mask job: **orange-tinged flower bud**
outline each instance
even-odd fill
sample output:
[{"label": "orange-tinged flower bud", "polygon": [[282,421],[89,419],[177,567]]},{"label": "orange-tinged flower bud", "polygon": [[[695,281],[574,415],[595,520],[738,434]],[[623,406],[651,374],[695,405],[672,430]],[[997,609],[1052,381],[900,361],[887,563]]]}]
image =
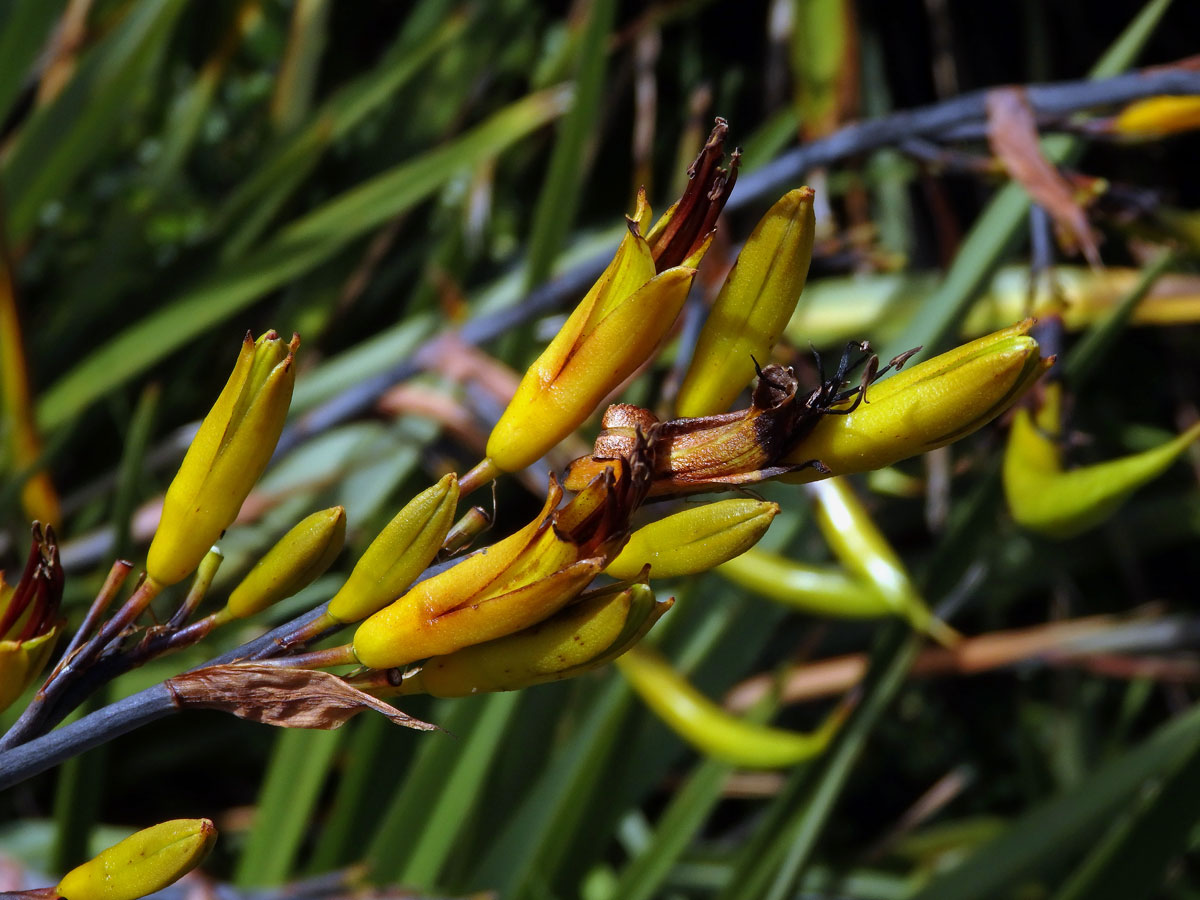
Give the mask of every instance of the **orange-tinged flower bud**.
[{"label": "orange-tinged flower bud", "polygon": [[381,696],[421,693],[442,697],[459,697],[481,692],[509,691],[569,678],[605,665],[637,643],[671,605],[674,600],[658,601],[647,584],[637,583],[628,586],[619,585],[587,593],[549,618],[523,631],[427,660],[420,668],[406,671],[399,685],[371,690]]},{"label": "orange-tinged flower bud", "polygon": [[709,313],[676,401],[677,415],[687,417],[706,416],[725,411],[755,374],[755,360],[766,361],[795,309],[804,286],[812,256],[815,227],[812,189],[806,187],[789,192],[767,211],[748,238]]},{"label": "orange-tinged flower bud", "polygon": [[298,592],[326,571],[340,552],[345,539],[346,519],[344,508],[338,506],[311,514],[286,533],[256,564],[231,593],[227,602],[229,618],[236,619],[249,617]]},{"label": "orange-tinged flower bud", "polygon": [[784,474],[782,481],[809,482],[833,475],[873,470],[951,443],[979,429],[1010,407],[1051,365],[1053,360],[1040,357],[1038,343],[1025,333],[1033,326],[1032,320],[974,341],[905,370],[868,388],[863,402],[846,415],[825,414],[804,439],[798,442],[782,460],[794,464],[817,459],[823,466]]},{"label": "orange-tinged flower bud", "polygon": [[537,460],[590,416],[602,399],[651,357],[672,326],[690,288],[695,272],[694,264],[670,268],[656,275],[653,255],[639,227],[650,216],[643,194],[639,194],[637,211],[629,221],[630,229],[610,264],[537,361],[527,370],[512,400],[489,437],[486,453],[502,471],[516,471]]},{"label": "orange-tinged flower bud", "polygon": [[287,344],[272,330],[254,342],[248,333],[229,381],[204,420],[166,494],[160,523],[148,552],[147,575],[161,586],[177,583],[193,571],[224,530],[233,522],[242,504],[270,460],[286,418],[295,379],[294,354],[300,343],[297,335]]},{"label": "orange-tinged flower bud", "polygon": [[215,843],[217,831],[209,819],[179,819],[165,822],[137,832],[69,872],[58,884],[56,890],[64,900],[136,900],[170,885],[199,865]]},{"label": "orange-tinged flower bud", "polygon": [[617,460],[563,508],[555,511],[563,492],[552,478],[546,502],[539,516],[517,533],[414,586],[408,593],[361,624],[354,635],[353,653],[360,662],[370,668],[387,669],[432,656],[446,655],[467,646],[494,640],[545,620],[574,599],[617,553],[628,536],[628,516],[645,495],[646,474],[640,464]]}]

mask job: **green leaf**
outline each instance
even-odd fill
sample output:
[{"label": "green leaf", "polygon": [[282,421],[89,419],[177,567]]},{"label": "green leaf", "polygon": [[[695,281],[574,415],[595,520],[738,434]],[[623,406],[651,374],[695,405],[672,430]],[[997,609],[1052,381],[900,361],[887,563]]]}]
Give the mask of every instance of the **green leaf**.
[{"label": "green leaf", "polygon": [[266,247],[211,278],[186,290],[85,358],[45,392],[39,406],[39,419],[45,429],[61,425],[110,391],[264,295],[317,266],[352,241],[427,198],[457,174],[499,154],[515,142],[563,112],[570,105],[570,90],[559,87],[528,96],[500,111],[453,142],[389,170],[331,200],[291,225]]},{"label": "green leaf", "polygon": [[235,884],[244,887],[279,884],[288,879],[315,808],[320,792],[328,777],[343,731],[289,730],[279,732],[260,796],[253,827],[239,858],[234,877]]},{"label": "green leaf", "polygon": [[36,111],[24,127],[3,172],[4,193],[8,206],[8,239],[18,246],[29,237],[43,205],[67,193],[78,174],[109,149],[111,136],[127,121],[130,98],[151,79],[152,67],[162,52],[171,28],[184,6],[183,0],[138,0],[112,32],[86,54],[60,94],[50,104]]}]

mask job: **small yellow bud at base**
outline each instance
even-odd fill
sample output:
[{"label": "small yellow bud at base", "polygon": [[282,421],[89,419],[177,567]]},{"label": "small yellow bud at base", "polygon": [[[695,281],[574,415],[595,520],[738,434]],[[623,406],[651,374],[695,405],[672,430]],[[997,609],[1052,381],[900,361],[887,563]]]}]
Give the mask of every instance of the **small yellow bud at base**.
[{"label": "small yellow bud at base", "polygon": [[209,819],[178,819],[158,824],[134,834],[69,872],[57,885],[58,894],[66,900],[134,900],[155,892],[173,883],[200,864],[215,843],[217,831]]}]

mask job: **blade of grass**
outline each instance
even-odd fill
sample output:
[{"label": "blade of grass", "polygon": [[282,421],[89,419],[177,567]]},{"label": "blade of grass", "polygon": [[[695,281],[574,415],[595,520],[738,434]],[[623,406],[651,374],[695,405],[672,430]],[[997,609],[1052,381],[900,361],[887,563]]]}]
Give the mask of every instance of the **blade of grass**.
[{"label": "blade of grass", "polygon": [[6,120],[13,105],[27,85],[30,72],[66,5],[67,0],[20,0],[5,4],[0,12],[0,122]]},{"label": "blade of grass", "polygon": [[320,792],[326,781],[343,734],[341,730],[327,731],[288,729],[278,734],[261,793],[253,826],[235,868],[234,881],[238,886],[275,885],[287,880],[292,871]]},{"label": "blade of grass", "polygon": [[472,731],[447,778],[442,783],[442,789],[430,811],[420,819],[421,827],[416,840],[407,841],[413,847],[397,881],[417,889],[432,890],[437,883],[446,860],[457,843],[462,831],[469,823],[484,786],[486,775],[492,771],[505,733],[521,698],[521,692],[506,692],[489,696],[483,703],[484,708],[477,725]]},{"label": "blade of grass", "polygon": [[1137,747],[1097,768],[1073,788],[1018,818],[1005,833],[982,847],[960,865],[931,881],[913,900],[981,900],[995,896],[1026,877],[1040,865],[1062,861],[1065,855],[1079,849],[1150,780],[1172,770],[1200,744],[1200,704],[1163,726]]},{"label": "blade of grass", "polygon": [[[1029,196],[1018,183],[1009,183],[999,191],[973,225],[936,291],[928,298],[891,345],[897,351],[923,345],[927,354],[935,352],[950,339],[972,300],[978,295],[1007,252],[1020,240],[1030,205]],[[1131,65],[1170,5],[1171,0],[1151,0],[1088,73],[1091,78],[1098,79],[1118,74]],[[1080,137],[1056,135],[1042,141],[1043,152],[1053,163],[1066,163],[1078,156],[1085,144]]]},{"label": "blade of grass", "polygon": [[322,105],[309,122],[295,133],[284,137],[218,209],[209,227],[209,232],[214,235],[232,231],[223,241],[222,258],[235,259],[255,242],[284,203],[312,172],[328,147],[389,101],[452,41],[461,36],[467,17],[452,14],[434,31],[416,42],[406,30],[373,71],[339,90]]},{"label": "blade of grass", "polygon": [[1055,895],[1053,900],[1132,900],[1136,898],[1156,896],[1164,873],[1172,860],[1187,849],[1193,828],[1200,817],[1194,800],[1200,793],[1200,739],[1193,742],[1190,754],[1179,766],[1151,790],[1141,792],[1133,809],[1127,811],[1118,819]]},{"label": "blade of grass", "polygon": [[[432,721],[443,723],[447,733],[425,735],[408,773],[399,786],[366,851],[365,860],[372,880],[378,883],[396,882],[409,869],[435,878],[452,844],[457,830],[463,826],[487,771],[489,762],[515,708],[520,694],[504,693],[461,700],[443,701],[434,708]],[[437,853],[441,858],[426,862],[417,851]],[[465,785],[453,785],[454,779],[465,779]]]},{"label": "blade of grass", "polygon": [[270,104],[270,116],[277,131],[286,132],[293,130],[304,120],[310,107],[321,56],[326,43],[329,12],[329,0],[298,0],[293,8],[288,40]]},{"label": "blade of grass", "polygon": [[456,174],[504,151],[507,147],[563,112],[570,103],[570,91],[559,88],[528,96],[497,113],[455,141],[387,171],[337,197],[297,221],[268,246],[216,276],[189,289],[121,333],[79,363],[44,393],[38,415],[44,427],[59,426],[109,391],[186,344],[191,339],[276,288],[320,264],[349,243],[430,196]]},{"label": "blade of grass", "polygon": [[579,60],[575,77],[576,97],[574,106],[559,122],[554,148],[535,210],[528,244],[526,288],[535,287],[547,278],[564,240],[571,230],[575,220],[581,191],[586,181],[585,161],[589,142],[599,139],[597,128],[605,78],[607,49],[615,15],[615,0],[592,0],[577,50]]},{"label": "blade of grass", "polygon": [[1135,286],[1108,314],[1091,326],[1071,349],[1063,364],[1063,376],[1073,390],[1077,392],[1109,353],[1127,325],[1138,305],[1149,293],[1157,281],[1176,261],[1176,254],[1171,251],[1164,251],[1143,269]]},{"label": "blade of grass", "polygon": [[790,896],[834,805],[877,722],[901,687],[922,640],[904,625],[889,622],[873,655],[863,691],[864,699],[834,740],[831,749],[815,764],[795,772],[752,837],[745,844],[727,888],[718,895],[719,900],[760,900]]},{"label": "blade of grass", "polygon": [[132,555],[131,519],[145,487],[144,467],[145,457],[153,431],[161,390],[158,384],[153,383],[143,390],[128,427],[114,494],[111,519],[115,532],[113,552],[117,558],[128,558]]},{"label": "blade of grass", "polygon": [[138,0],[110,34],[88,52],[64,89],[52,103],[36,111],[25,125],[3,171],[4,192],[9,206],[9,239],[18,247],[30,236],[43,205],[67,192],[74,180],[97,156],[108,151],[110,136],[128,122],[130,98],[152,78],[151,69],[166,45],[168,35],[185,4],[180,0]]}]

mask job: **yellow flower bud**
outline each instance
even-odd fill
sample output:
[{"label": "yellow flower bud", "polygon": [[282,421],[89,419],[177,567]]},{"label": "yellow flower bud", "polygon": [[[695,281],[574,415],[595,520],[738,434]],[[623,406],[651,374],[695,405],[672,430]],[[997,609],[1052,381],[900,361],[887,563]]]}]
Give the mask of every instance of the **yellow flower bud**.
[{"label": "yellow flower bud", "polygon": [[330,601],[328,612],[334,620],[344,623],[360,621],[382,609],[403,594],[436,556],[453,522],[459,496],[458,480],[454,474],[448,474],[412,499],[383,529],[362,555],[344,584]]},{"label": "yellow flower bud", "polygon": [[300,343],[297,335],[287,344],[273,331],[255,341],[247,334],[234,370],[222,392],[205,418],[165,496],[161,520],[148,552],[147,573],[152,580],[163,586],[179,582],[191,572],[234,519],[246,497],[269,462],[285,421],[295,380],[294,354]]},{"label": "yellow flower bud", "polygon": [[1131,136],[1155,138],[1200,128],[1200,96],[1162,96],[1146,98],[1129,104],[1113,120],[1111,128],[1114,133]]},{"label": "yellow flower bud", "polygon": [[628,534],[628,517],[645,496],[646,474],[623,460],[616,461],[563,508],[555,510],[563,492],[552,478],[546,503],[538,517],[515,534],[414,586],[409,592],[362,623],[354,634],[353,653],[360,663],[374,669],[387,669],[499,638],[543,621],[572,601],[618,552]]},{"label": "yellow flower bud", "polygon": [[671,578],[707,571],[745,552],[761,539],[780,510],[778,504],[751,499],[732,499],[690,507],[644,526],[633,533],[625,547],[606,569],[606,574],[619,579],[633,578],[646,564],[651,567],[650,574],[656,578]]},{"label": "yellow flower bud", "polygon": [[200,864],[215,843],[217,832],[209,819],[179,819],[162,823],[140,831],[111,847],[69,872],[57,885],[57,893],[66,900],[134,900],[155,892],[173,883]]},{"label": "yellow flower bud", "polygon": [[481,692],[508,691],[569,678],[604,665],[634,645],[672,604],[674,600],[658,601],[647,584],[639,583],[626,587],[618,586],[586,594],[548,619],[523,631],[427,660],[420,668],[406,672],[399,686],[374,692],[383,695],[425,693],[440,697],[459,697]]},{"label": "yellow flower bud", "polygon": [[784,730],[736,718],[701,694],[665,660],[652,651],[636,646],[615,661],[619,669],[642,699],[669,727],[701,753],[734,765],[747,768],[776,768],[794,765],[814,757],[823,751],[848,714],[850,708],[844,705],[836,709],[816,731],[808,734]]},{"label": "yellow flower bud", "polygon": [[747,240],[710,311],[676,401],[677,415],[687,417],[705,416],[725,411],[755,375],[754,361],[766,362],[796,307],[805,282],[811,260],[815,228],[812,189],[806,187],[789,192],[766,213]]},{"label": "yellow flower bud", "polygon": [[810,468],[783,474],[782,480],[797,483],[810,482],[824,477],[876,469],[956,441],[987,424],[1014,403],[1049,367],[1053,360],[1040,357],[1038,343],[1026,334],[1033,323],[1028,321],[961,346],[868,387],[863,403],[846,415],[825,414],[812,429],[782,460],[789,463],[818,460],[824,469]]},{"label": "yellow flower bud", "polygon": [[286,533],[257,563],[230,594],[227,603],[228,618],[237,619],[249,617],[298,592],[326,571],[340,552],[345,539],[346,521],[344,507],[338,506],[309,515]]},{"label": "yellow flower bud", "polygon": [[845,618],[878,618],[891,615],[894,611],[877,590],[867,583],[834,566],[804,563],[753,548],[717,568],[717,573],[732,582],[789,607],[812,615]]},{"label": "yellow flower bud", "polygon": [[532,463],[579,426],[608,394],[652,356],[672,326],[690,288],[695,272],[694,264],[670,268],[656,275],[654,257],[638,225],[650,216],[643,194],[639,194],[637,211],[629,221],[630,228],[615,257],[543,353],[526,372],[514,396],[489,437],[486,454],[502,471],[516,471]]},{"label": "yellow flower bud", "polygon": [[1060,386],[1056,384],[1047,388],[1043,405],[1036,424],[1027,409],[1018,410],[1013,420],[1004,459],[1003,478],[1008,506],[1015,521],[1026,529],[1052,538],[1066,538],[1079,534],[1104,522],[1140,487],[1161,474],[1200,436],[1200,422],[1173,439],[1151,449],[1106,462],[1064,471],[1058,440],[1061,433],[1060,410]]}]

